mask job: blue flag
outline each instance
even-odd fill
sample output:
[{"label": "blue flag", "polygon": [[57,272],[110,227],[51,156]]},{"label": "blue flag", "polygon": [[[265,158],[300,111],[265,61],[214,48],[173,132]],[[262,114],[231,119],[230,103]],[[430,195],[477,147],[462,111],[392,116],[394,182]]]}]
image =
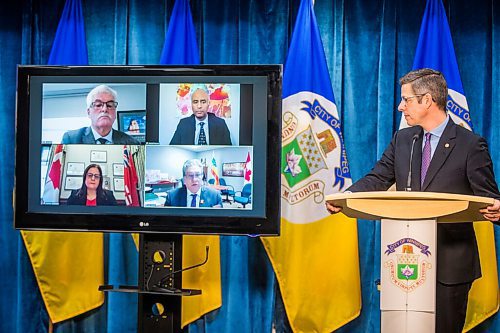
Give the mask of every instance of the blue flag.
[{"label": "blue flag", "polygon": [[199,64],[200,62],[195,30],[193,23],[188,0],[177,0],[174,5],[174,6],[168,28],[165,41],[160,60],[160,64]]},{"label": "blue flag", "polygon": [[84,20],[82,10],[82,5],[80,0],[67,0],[65,4],[61,18],[57,29],[56,34],[49,58],[47,63],[50,65],[88,65],[88,56],[84,26]]},{"label": "blue flag", "polygon": [[[472,131],[472,124],[455,54],[445,10],[441,0],[428,0],[422,21],[418,43],[414,60],[413,69],[431,68],[442,72],[448,84],[448,96],[446,108],[452,119],[457,123]],[[468,331],[498,311],[498,293],[493,291],[498,291],[498,282],[493,225],[488,222],[475,222],[474,227],[480,255],[482,278],[475,281],[469,295],[469,302],[464,330]],[[405,124],[404,117],[401,124]]]},{"label": "blue flag", "polygon": [[335,101],[327,66],[324,50],[312,5],[309,1],[302,1],[297,18],[284,71],[283,88],[283,98],[286,98],[296,93],[304,91],[310,91],[320,95],[335,104]]},{"label": "blue flag", "polygon": [[[293,331],[316,332],[332,332],[359,314],[361,297],[359,273],[356,220],[348,218],[341,213],[331,217],[325,208],[325,195],[343,191],[352,183],[338,114],[324,51],[311,0],[302,0],[297,17],[284,72],[283,82],[281,216],[281,236],[261,238],[269,256],[278,280],[288,318]],[[333,243],[335,248],[342,249],[342,256],[325,256],[332,248]],[[304,281],[308,281],[308,288],[303,288]],[[324,267],[330,267],[325,272]]]},{"label": "blue flag", "polygon": [[428,0],[422,22],[415,56],[413,65],[413,69],[430,68],[441,71],[447,81],[449,92],[447,103],[447,110],[450,114],[455,122],[472,129],[472,124],[465,95],[460,76],[450,31],[445,11],[441,0]]}]

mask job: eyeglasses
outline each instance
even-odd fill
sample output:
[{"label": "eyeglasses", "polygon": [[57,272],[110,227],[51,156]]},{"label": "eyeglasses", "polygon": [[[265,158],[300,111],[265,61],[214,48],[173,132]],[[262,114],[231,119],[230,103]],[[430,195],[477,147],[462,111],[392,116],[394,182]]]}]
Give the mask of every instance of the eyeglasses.
[{"label": "eyeglasses", "polygon": [[119,102],[114,101],[110,101],[104,102],[98,100],[94,102],[90,105],[95,109],[102,109],[105,104],[107,108],[110,109],[114,109],[117,107],[118,103]]},{"label": "eyeglasses", "polygon": [[405,107],[410,99],[423,96],[428,93],[423,93],[425,94],[419,94],[408,96],[401,96],[401,104],[402,102]]},{"label": "eyeglasses", "polygon": [[86,177],[90,179],[94,178],[98,180],[101,178],[101,175],[98,174],[88,173],[87,172]]},{"label": "eyeglasses", "polygon": [[186,173],[185,177],[193,179],[195,179],[199,178],[203,175],[200,173]]}]

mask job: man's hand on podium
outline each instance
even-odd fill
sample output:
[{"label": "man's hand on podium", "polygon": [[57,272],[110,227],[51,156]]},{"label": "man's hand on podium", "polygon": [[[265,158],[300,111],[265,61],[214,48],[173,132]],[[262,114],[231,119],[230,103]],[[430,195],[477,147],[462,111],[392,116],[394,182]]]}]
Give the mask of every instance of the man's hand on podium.
[{"label": "man's hand on podium", "polygon": [[486,219],[493,222],[499,222],[500,220],[500,200],[496,199],[495,198],[494,204],[480,210],[480,212],[485,218]]},{"label": "man's hand on podium", "polygon": [[334,214],[339,213],[342,209],[342,207],[338,207],[331,204],[327,202],[326,203],[326,208],[329,213]]}]

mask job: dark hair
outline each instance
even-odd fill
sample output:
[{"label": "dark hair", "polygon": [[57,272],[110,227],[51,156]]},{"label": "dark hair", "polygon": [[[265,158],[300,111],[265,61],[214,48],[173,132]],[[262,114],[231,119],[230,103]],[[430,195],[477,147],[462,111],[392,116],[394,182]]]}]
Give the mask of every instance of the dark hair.
[{"label": "dark hair", "polygon": [[87,191],[86,180],[87,174],[90,168],[96,168],[98,169],[101,176],[99,180],[99,183],[96,190],[96,200],[97,198],[101,199],[105,199],[105,191],[102,186],[103,183],[102,170],[99,164],[91,164],[86,167],[84,172],[83,175],[83,180],[81,188],[75,193],[75,196],[79,198],[85,198],[86,200],[87,195]]},{"label": "dark hair", "polygon": [[[426,68],[414,70],[401,77],[399,81],[401,86],[405,84],[410,84],[415,94],[424,94],[429,93],[432,97],[433,101],[437,104],[438,108],[446,112],[446,107],[448,92],[447,83],[442,73],[436,70]],[[421,99],[418,99],[420,104]]]}]

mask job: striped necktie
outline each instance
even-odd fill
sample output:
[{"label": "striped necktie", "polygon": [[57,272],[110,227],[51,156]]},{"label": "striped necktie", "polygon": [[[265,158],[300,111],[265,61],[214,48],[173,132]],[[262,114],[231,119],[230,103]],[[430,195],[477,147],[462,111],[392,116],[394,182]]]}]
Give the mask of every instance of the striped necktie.
[{"label": "striped necktie", "polygon": [[422,154],[421,178],[421,185],[423,185],[431,160],[431,145],[430,141],[431,137],[431,133],[426,133],[425,136],[426,141],[425,142]]},{"label": "striped necktie", "polygon": [[200,122],[199,124],[200,126],[200,130],[198,140],[198,145],[207,145],[206,136],[204,129],[204,122]]}]

